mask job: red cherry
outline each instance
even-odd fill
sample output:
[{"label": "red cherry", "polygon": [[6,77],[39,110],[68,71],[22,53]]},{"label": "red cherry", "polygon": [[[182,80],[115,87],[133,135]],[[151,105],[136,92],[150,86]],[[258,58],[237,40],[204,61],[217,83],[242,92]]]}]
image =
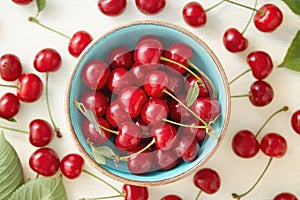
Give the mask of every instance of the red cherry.
[{"label": "red cherry", "polygon": [[108,80],[110,75],[110,71],[109,67],[104,61],[100,60],[92,60],[85,64],[85,65],[82,71],[82,79],[83,83],[91,89],[95,90],[96,89],[102,89]]},{"label": "red cherry", "polygon": [[232,140],[232,148],[235,154],[240,157],[243,158],[251,158],[253,157],[259,152],[260,146],[258,141],[254,134],[251,131],[247,130],[239,130],[234,136]]},{"label": "red cherry", "polygon": [[107,108],[106,113],[106,118],[109,123],[114,127],[118,127],[121,123],[130,119],[130,118],[129,114],[124,111],[119,105],[117,101],[112,101]]},{"label": "red cherry", "polygon": [[51,125],[46,121],[42,119],[34,119],[36,120],[32,120],[29,125],[29,140],[32,145],[38,147],[40,147],[48,145],[51,141],[53,137],[54,133],[54,131]]},{"label": "red cherry", "polygon": [[274,197],[273,200],[298,200],[298,199],[294,194],[287,192],[283,192],[279,194]]},{"label": "red cherry", "polygon": [[118,131],[119,132],[116,138],[115,137],[115,142],[116,146],[122,149],[126,150],[130,150],[135,148],[139,145],[141,138],[141,129],[134,123],[130,121],[125,121],[127,122],[124,122],[119,126]]},{"label": "red cherry", "polygon": [[177,73],[170,73],[169,76],[169,83],[173,83],[171,84],[169,84],[167,89],[172,93],[176,95],[180,93],[180,91],[181,93],[184,87],[184,78],[181,74]]},{"label": "red cherry", "polygon": [[161,198],[161,200],[184,200],[182,198],[176,195],[170,194],[172,195],[167,195]]},{"label": "red cherry", "polygon": [[145,79],[144,84],[144,89],[147,95],[153,97],[161,97],[164,95],[163,90],[168,88],[169,83],[169,79],[168,75],[164,72],[160,70],[156,70],[149,72]]},{"label": "red cherry", "polygon": [[112,93],[118,94],[124,89],[128,87],[133,85],[133,80],[130,73],[125,69],[123,68],[117,68],[113,69],[109,77],[107,84],[107,86]]},{"label": "red cherry", "polygon": [[214,170],[209,168],[205,168],[201,169],[197,172],[196,173],[193,178],[194,185],[204,192],[208,194],[212,194],[217,192],[219,190],[221,183],[220,177],[218,173]]},{"label": "red cherry", "polygon": [[135,0],[135,3],[137,7],[142,13],[150,15],[155,14],[157,14],[163,10],[166,4],[166,0]]},{"label": "red cherry", "polygon": [[193,27],[201,27],[205,25],[207,21],[206,13],[202,6],[197,2],[191,2],[187,4],[186,4],[183,9],[183,13],[182,14],[184,19],[187,24]]},{"label": "red cherry", "polygon": [[167,117],[168,115],[169,110],[168,106],[163,100],[156,98],[151,98],[153,99],[149,99],[143,106],[141,112],[141,116],[143,120],[146,124],[154,125],[162,121],[162,119]]},{"label": "red cherry", "polygon": [[[184,136],[188,136],[194,138],[199,142],[201,142],[205,139],[206,135],[206,131],[205,128],[196,128],[184,127],[180,127],[180,129]],[[192,119],[184,123],[187,125],[190,126],[205,126],[197,119]]]},{"label": "red cherry", "polygon": [[73,56],[77,58],[88,45],[89,44],[90,44],[93,39],[91,35],[87,32],[82,30],[80,31],[78,31],[75,33],[74,34],[69,41],[68,48],[69,53]]},{"label": "red cherry", "polygon": [[248,42],[247,38],[246,38],[235,28],[230,28],[226,30],[223,36],[223,43],[226,49],[231,52],[235,53],[237,52],[241,52],[245,50],[248,46]]},{"label": "red cherry", "polygon": [[106,96],[100,91],[99,90],[95,91],[88,90],[82,94],[80,98],[80,102],[85,106],[85,108],[90,110],[94,112],[96,116],[103,116],[106,112],[106,111],[108,104]]},{"label": "red cherry", "polygon": [[34,68],[39,72],[54,72],[60,69],[61,65],[61,57],[59,53],[55,50],[50,48],[45,48],[37,53],[34,59]]},{"label": "red cherry", "polygon": [[247,62],[251,69],[253,75],[256,79],[261,80],[266,78],[272,71],[273,67],[273,63],[271,57],[266,52],[262,51],[254,51],[250,53],[249,53],[247,57]]},{"label": "red cherry", "polygon": [[127,161],[127,165],[130,172],[134,174],[142,174],[149,173],[151,170],[152,169],[153,157],[151,152],[145,151],[145,152],[137,154],[133,156],[130,156],[128,160]]},{"label": "red cherry", "polygon": [[13,0],[11,1],[19,5],[26,5],[32,2],[34,0]]},{"label": "red cherry", "polygon": [[279,158],[283,156],[286,153],[287,149],[287,143],[284,137],[276,133],[268,133],[262,138],[261,142],[260,147],[263,153],[267,155],[267,156]]},{"label": "red cherry", "polygon": [[129,69],[133,63],[133,53],[127,47],[123,46],[117,46],[110,51],[108,55],[108,62],[111,68],[118,68],[118,67],[122,68]]},{"label": "red cherry", "polygon": [[[97,145],[103,144],[107,142],[110,138],[111,137],[111,133],[102,129],[99,130],[102,132],[98,132],[93,125],[89,120],[85,120],[82,125],[82,132],[85,137],[94,144]],[[110,125],[105,119],[101,118],[97,118],[98,124],[108,129],[112,129]]]},{"label": "red cherry", "polygon": [[19,78],[18,83],[19,81],[19,87],[17,91],[17,96],[20,101],[29,103],[32,102],[36,101],[41,97],[43,90],[43,84],[41,80],[37,75],[30,73],[26,74],[22,74]]},{"label": "red cherry", "polygon": [[98,0],[98,9],[104,14],[108,16],[117,16],[121,15],[124,11],[126,7],[126,0]]},{"label": "red cherry", "polygon": [[300,134],[300,110],[295,111],[292,115],[291,120],[291,124],[293,129],[296,133]]},{"label": "red cherry", "polygon": [[282,22],[283,20],[283,14],[279,8],[276,5],[272,4],[265,4],[258,10],[254,16],[253,21],[254,19],[254,23],[257,29],[263,32],[271,32],[278,28]]},{"label": "red cherry", "polygon": [[18,79],[21,76],[22,72],[22,67],[20,59],[15,55],[13,54],[6,54],[0,57],[0,74],[2,79],[6,81],[14,81]]},{"label": "red cherry", "polygon": [[209,122],[213,120],[220,114],[221,110],[220,103],[217,101],[219,100],[208,98],[199,98],[192,104],[191,109],[194,113],[195,113],[202,119],[207,122]]},{"label": "red cherry", "polygon": [[130,71],[131,75],[131,76],[133,79],[134,85],[138,87],[143,86],[145,78],[149,71],[149,70],[148,66],[144,65],[140,65],[136,63],[132,64]]},{"label": "red cherry", "polygon": [[60,161],[56,152],[52,149],[44,147],[37,149],[30,157],[29,160],[29,164],[32,170],[41,175],[46,176],[51,176],[55,174],[58,170],[60,165]]},{"label": "red cherry", "polygon": [[182,158],[183,161],[187,162],[191,162],[195,160],[198,156],[200,151],[200,147],[198,142],[193,138],[189,136],[185,136],[186,135],[179,137],[179,138],[173,148],[173,150],[177,156]]},{"label": "red cherry", "polygon": [[[183,107],[178,101],[174,100],[172,100],[169,105],[169,115],[170,119],[171,119],[177,122],[185,122],[190,119],[191,119],[192,116],[190,112]],[[186,95],[180,95],[176,98],[178,98],[178,100],[184,104],[186,104]]]},{"label": "red cherry", "polygon": [[149,196],[147,187],[131,185],[129,184],[124,184],[122,188],[122,190],[125,195],[125,196],[124,200],[148,200],[148,198]]},{"label": "red cherry", "polygon": [[268,105],[273,99],[274,95],[273,89],[272,89],[271,85],[264,81],[260,80],[253,82],[252,85],[250,87],[250,94],[249,99],[252,104],[260,107]]},{"label": "red cherry", "polygon": [[195,76],[191,75],[187,77],[187,81],[185,86],[186,90],[186,91],[190,91],[189,90],[192,86],[193,85],[194,85],[196,81],[199,87],[199,93],[198,97],[210,97],[210,88],[207,86],[210,84],[208,84],[206,79],[202,76],[199,74],[196,75],[201,78],[203,82],[204,83],[200,83]]},{"label": "red cherry", "polygon": [[177,137],[177,133],[176,128],[172,125],[168,123],[159,123],[152,127],[151,132],[151,134],[155,140],[155,145],[157,149],[167,150],[173,147],[176,141]]},{"label": "red cherry", "polygon": [[18,98],[17,97],[17,96],[12,93],[5,93],[0,99],[0,117],[7,119],[13,118],[19,111],[20,107],[20,103]]},{"label": "red cherry", "polygon": [[177,166],[179,162],[178,160],[178,156],[175,155],[171,149],[167,150],[158,149],[154,149],[152,153],[153,153],[155,167],[159,170],[163,170],[164,171],[172,169]]},{"label": "red cherry", "polygon": [[68,178],[70,179],[74,179],[78,177],[81,173],[84,165],[84,160],[81,155],[73,153],[65,156],[61,161],[60,165],[60,169],[63,175]]}]

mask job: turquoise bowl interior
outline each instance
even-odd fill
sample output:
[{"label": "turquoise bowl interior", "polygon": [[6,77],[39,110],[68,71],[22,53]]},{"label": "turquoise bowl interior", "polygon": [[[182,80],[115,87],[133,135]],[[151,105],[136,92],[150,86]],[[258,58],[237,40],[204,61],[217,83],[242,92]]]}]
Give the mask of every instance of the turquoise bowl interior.
[{"label": "turquoise bowl interior", "polygon": [[[220,143],[226,131],[228,125],[230,113],[230,97],[228,83],[225,73],[220,63],[215,55],[204,42],[195,35],[187,30],[176,25],[164,22],[156,21],[141,21],[135,22],[116,28],[102,36],[98,39],[92,42],[85,50],[79,58],[76,66],[71,75],[66,96],[66,104],[67,120],[74,140],[78,148],[87,160],[100,171],[110,177],[119,181],[139,185],[160,185],[170,183],[178,180],[188,175],[200,167],[213,155]],[[218,95],[218,99],[221,106],[221,115],[215,127],[218,136],[217,140],[207,137],[202,144],[200,154],[197,159],[190,163],[186,162],[181,164],[175,168],[167,171],[156,171],[142,175],[134,175],[128,171],[126,164],[122,163],[117,167],[112,162],[108,161],[106,165],[100,165],[95,162],[91,155],[91,149],[81,131],[81,127],[83,116],[77,108],[72,102],[79,99],[82,92],[86,89],[81,80],[81,71],[86,63],[93,59],[104,59],[110,50],[115,46],[123,45],[133,50],[134,49],[138,39],[145,35],[155,35],[162,39],[165,46],[169,45],[176,42],[182,42],[188,44],[194,51],[192,62],[201,68],[212,81],[216,88]]]}]

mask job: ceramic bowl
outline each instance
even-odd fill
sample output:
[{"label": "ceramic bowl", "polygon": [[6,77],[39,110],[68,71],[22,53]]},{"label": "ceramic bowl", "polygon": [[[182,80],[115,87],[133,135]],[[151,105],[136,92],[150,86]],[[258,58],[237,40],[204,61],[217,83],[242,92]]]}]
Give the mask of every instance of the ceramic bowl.
[{"label": "ceramic bowl", "polygon": [[[71,133],[76,145],[86,160],[94,166],[98,170],[109,177],[119,181],[131,184],[148,186],[153,185],[161,185],[173,182],[184,178],[203,166],[212,156],[215,152],[220,144],[226,132],[230,115],[230,95],[228,83],[225,72],[213,51],[199,38],[194,34],[187,30],[174,24],[158,21],[146,21],[144,20],[130,23],[113,29],[91,43],[80,56],[69,80],[66,96],[66,110],[67,120]],[[100,59],[105,60],[110,50],[115,47],[122,45],[134,50],[136,44],[139,38],[146,35],[154,35],[159,37],[166,47],[174,42],[182,42],[188,44],[192,49],[194,53],[192,62],[197,64],[206,75],[210,78],[214,85],[218,95],[217,99],[221,106],[221,114],[214,127],[216,132],[217,138],[206,137],[202,143],[199,155],[193,162],[182,162],[174,168],[167,171],[157,170],[144,174],[139,175],[133,174],[129,171],[125,162],[120,162],[117,167],[113,160],[107,159],[105,165],[99,163],[92,154],[91,147],[87,139],[83,134],[81,129],[83,121],[85,118],[75,105],[73,101],[79,101],[81,95],[87,89],[82,82],[81,74],[85,64],[94,59]]]}]

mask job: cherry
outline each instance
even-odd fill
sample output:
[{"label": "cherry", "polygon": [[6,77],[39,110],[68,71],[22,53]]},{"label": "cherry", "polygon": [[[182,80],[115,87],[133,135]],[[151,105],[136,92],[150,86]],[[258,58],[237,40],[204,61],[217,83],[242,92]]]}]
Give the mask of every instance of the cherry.
[{"label": "cherry", "polygon": [[21,76],[22,72],[22,67],[20,59],[15,55],[13,54],[6,54],[0,57],[0,74],[2,79],[6,81],[14,81],[18,79]]},{"label": "cherry", "polygon": [[59,53],[55,50],[50,48],[46,48],[44,49],[43,49],[37,53],[34,59],[34,64],[33,64],[35,69],[40,72],[54,72],[60,69],[61,65],[61,57]]},{"label": "cherry", "polygon": [[46,121],[42,119],[34,119],[36,120],[32,120],[29,125],[29,140],[32,145],[38,147],[40,147],[48,145],[51,141],[53,137],[54,133],[54,131],[51,125]]},{"label": "cherry", "polygon": [[298,200],[298,199],[294,194],[287,192],[283,192],[278,194],[272,199],[275,200]]},{"label": "cherry", "polygon": [[183,135],[177,139],[177,141],[173,148],[173,150],[177,156],[182,158],[185,162],[191,162],[195,160],[198,156],[200,151],[200,147],[198,142],[193,138],[192,137]]},{"label": "cherry", "polygon": [[123,193],[125,193],[125,197],[124,200],[148,200],[148,198],[149,196],[147,187],[141,186],[137,186],[129,184],[124,184],[122,188]]},{"label": "cherry", "polygon": [[272,4],[264,4],[256,13],[254,16],[253,21],[254,19],[254,23],[257,29],[263,32],[271,32],[278,28],[282,22],[283,20],[283,15],[281,11],[276,5]]},{"label": "cherry", "polygon": [[33,152],[29,159],[29,164],[32,170],[41,175],[46,176],[51,176],[55,174],[58,170],[60,165],[60,161],[57,154],[54,150],[50,148],[42,147]]},{"label": "cherry", "polygon": [[15,95],[12,93],[5,93],[0,99],[0,116],[1,118],[10,119],[14,117],[19,112],[20,106],[20,102],[16,95]]},{"label": "cherry", "polygon": [[249,53],[247,57],[247,62],[251,69],[253,75],[256,79],[261,80],[265,79],[272,71],[273,67],[273,63],[271,57],[266,52],[262,51],[254,51],[250,53]]},{"label": "cherry", "polygon": [[197,100],[192,104],[191,109],[194,113],[195,113],[202,119],[207,122],[213,121],[219,115],[221,111],[221,108],[219,103],[216,99],[206,98],[197,98]]},{"label": "cherry", "polygon": [[232,148],[235,154],[240,157],[245,158],[251,158],[255,156],[259,151],[260,147],[260,145],[256,137],[251,131],[247,130],[241,130],[237,132],[233,138],[232,143]]},{"label": "cherry", "polygon": [[212,194],[217,192],[219,189],[221,184],[221,180],[219,175],[215,170],[208,168],[202,168],[195,173],[193,179],[194,185],[202,191],[208,194]]},{"label": "cherry", "polygon": [[149,72],[145,79],[144,84],[144,90],[148,96],[155,97],[162,97],[164,93],[163,90],[167,88],[168,88],[169,83],[169,79],[168,75],[164,72],[160,70],[155,70],[150,72]]},{"label": "cherry", "polygon": [[118,102],[121,108],[125,110],[125,112],[129,113],[130,117],[133,118],[137,117],[140,115],[141,109],[144,104],[147,100],[147,97],[145,93],[142,89],[135,87],[129,87],[122,90],[118,97]]},{"label": "cherry", "polygon": [[260,147],[263,153],[267,155],[267,156],[279,158],[283,156],[286,153],[287,149],[287,143],[283,136],[280,135],[276,133],[268,133],[262,138],[261,142]]},{"label": "cherry", "polygon": [[68,50],[71,55],[77,58],[82,52],[86,47],[89,43],[90,44],[93,39],[91,35],[87,32],[82,30],[75,32],[69,41],[68,46]]},{"label": "cherry", "polygon": [[118,101],[114,101],[109,104],[106,111],[106,118],[109,123],[114,127],[118,127],[121,123],[130,119],[130,117],[128,113],[127,113],[119,106]]},{"label": "cherry", "polygon": [[126,69],[122,68],[117,68],[113,69],[109,77],[107,84],[107,86],[110,90],[112,92],[116,94],[118,94],[124,89],[128,87],[133,85],[133,81],[131,75]]},{"label": "cherry", "polygon": [[20,101],[29,103],[32,102],[36,101],[41,97],[43,90],[43,84],[40,78],[36,75],[32,73],[26,73],[28,74],[23,74],[18,78],[19,86],[17,92],[17,96]]},{"label": "cherry", "polygon": [[195,76],[192,75],[188,76],[186,80],[187,80],[185,85],[186,91],[190,91],[189,90],[195,83],[196,81],[199,87],[199,93],[198,97],[210,97],[210,88],[207,86],[210,84],[208,84],[206,79],[199,74],[196,75],[201,78],[202,81],[203,79],[203,83],[200,83]]},{"label": "cherry", "polygon": [[[177,122],[185,122],[192,118],[190,117],[192,116],[190,112],[183,107],[178,101],[174,100],[172,100],[169,105],[169,115],[170,119],[171,119]],[[183,103],[186,104],[186,95],[183,94],[178,96],[178,100]]]},{"label": "cherry", "polygon": [[193,27],[201,27],[205,25],[207,21],[206,13],[201,4],[199,4],[199,3],[194,1],[189,3],[184,6],[182,14],[185,22],[189,25]]},{"label": "cherry", "polygon": [[148,173],[150,172],[152,168],[153,158],[152,153],[147,151],[143,151],[145,152],[139,153],[137,154],[129,157],[127,161],[127,165],[130,172],[134,174],[143,174]]},{"label": "cherry", "polygon": [[233,53],[240,52],[244,51],[248,46],[248,42],[247,38],[244,37],[242,33],[241,33],[235,28],[230,28],[226,30],[223,36],[223,43],[226,49],[231,52]]},{"label": "cherry", "polygon": [[149,72],[149,67],[145,65],[140,65],[136,63],[132,64],[130,71],[131,75],[131,76],[133,79],[133,83],[134,81],[135,85],[139,87],[143,85],[144,83],[145,78]]},{"label": "cherry", "polygon": [[296,110],[292,115],[291,120],[291,124],[294,131],[298,134],[300,134],[300,110]]},{"label": "cherry", "polygon": [[142,120],[141,116],[140,115],[139,117],[135,119],[135,123],[142,131],[142,138],[149,138],[151,137],[150,132],[150,126]]},{"label": "cherry", "polygon": [[166,0],[135,0],[135,3],[137,7],[142,13],[150,15],[155,14],[157,14],[163,10],[166,4]]},{"label": "cherry", "polygon": [[273,90],[270,84],[264,81],[260,80],[258,80],[251,84],[250,89],[250,94],[249,99],[252,104],[256,106],[262,107],[267,105],[273,100],[274,94]]},{"label": "cherry", "polygon": [[176,195],[172,194],[168,195],[167,195],[161,198],[161,200],[184,200],[182,198]]},{"label": "cherry", "polygon": [[78,177],[81,173],[83,168],[84,162],[84,160],[81,155],[73,153],[65,156],[63,158],[60,163],[60,169],[63,175],[68,178],[70,179],[74,179]]},{"label": "cherry", "polygon": [[[185,127],[181,127],[181,132],[182,132],[184,136],[188,136],[194,138],[195,138],[196,141],[201,142],[205,139],[206,135],[206,131],[205,128],[197,128]],[[197,119],[192,119],[184,123],[187,125],[190,126],[204,126],[202,122],[201,122]]]},{"label": "cherry", "polygon": [[32,2],[34,0],[13,0],[11,1],[19,5],[26,5]]},{"label": "cherry", "polygon": [[166,118],[168,115],[169,109],[167,104],[162,100],[158,98],[152,98],[148,100],[147,101],[143,106],[141,110],[141,116],[143,120],[146,124],[154,125],[162,121],[162,119]]},{"label": "cherry", "polygon": [[130,121],[126,121],[122,123],[121,123],[119,127],[118,128],[118,134],[115,139],[115,142],[116,146],[124,150],[130,150],[135,148],[139,145],[141,138],[141,129],[134,123]]},{"label": "cherry", "polygon": [[174,94],[179,94],[182,90],[184,86],[184,79],[182,75],[178,73],[170,73],[169,76],[169,83],[173,83],[171,84],[169,84],[167,89]]},{"label": "cherry", "polygon": [[[193,53],[193,52],[192,48],[184,43],[173,43],[167,48],[163,55],[164,57],[177,62],[188,67],[187,62],[187,61],[192,59]],[[180,66],[170,62],[164,62],[164,64],[175,70],[180,73],[183,74],[186,72],[186,69],[185,69]]]},{"label": "cherry", "polygon": [[94,112],[96,116],[103,116],[106,112],[106,111],[108,104],[106,96],[100,91],[99,90],[95,91],[87,90],[89,91],[84,92],[80,97],[80,102],[88,109]]},{"label": "cherry", "polygon": [[109,67],[104,61],[100,60],[92,60],[85,64],[85,65],[82,71],[82,79],[83,83],[91,89],[95,90],[96,89],[100,89],[104,87],[104,86],[107,82],[110,76],[110,71]]},{"label": "cherry", "polygon": [[[111,133],[105,130],[101,129],[99,130],[102,132],[98,132],[93,125],[89,120],[85,120],[82,125],[82,132],[85,137],[91,142],[96,145],[98,145],[103,144],[107,142],[111,136]],[[110,124],[104,119],[99,117],[97,119],[98,124],[108,129],[112,129],[111,128]]]},{"label": "cherry", "polygon": [[164,171],[172,169],[177,166],[179,162],[178,157],[179,156],[176,156],[172,150],[173,149],[166,150],[158,149],[154,149],[152,153],[153,153],[155,167],[159,170],[163,170]]},{"label": "cherry", "polygon": [[110,51],[107,57],[108,57],[108,62],[111,68],[119,68],[117,67],[128,69],[130,68],[134,61],[133,60],[133,53],[127,47],[123,46],[117,46]]},{"label": "cherry", "polygon": [[176,128],[172,125],[168,123],[161,123],[157,124],[151,128],[151,134],[152,136],[155,140],[155,144],[156,148],[164,150],[167,150],[173,147],[177,139],[177,133]]},{"label": "cherry", "polygon": [[121,15],[124,11],[126,7],[126,0],[98,0],[98,9],[104,14],[108,16],[117,16]]}]

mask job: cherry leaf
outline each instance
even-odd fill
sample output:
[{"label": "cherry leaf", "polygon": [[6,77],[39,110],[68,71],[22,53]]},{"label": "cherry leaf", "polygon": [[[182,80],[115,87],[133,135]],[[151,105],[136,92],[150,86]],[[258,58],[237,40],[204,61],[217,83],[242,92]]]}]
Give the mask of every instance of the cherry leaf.
[{"label": "cherry leaf", "polygon": [[62,181],[62,176],[60,176],[56,178],[42,177],[40,175],[40,177],[32,181],[28,182],[20,187],[12,194],[8,200],[26,200],[30,199],[51,200],[58,199],[61,200],[68,200],[66,191],[64,185]]},{"label": "cherry leaf", "polygon": [[46,5],[46,0],[36,0],[37,7],[38,9],[38,13],[39,13],[44,10],[44,9]]},{"label": "cherry leaf", "polygon": [[106,162],[106,159],[104,158],[109,158],[113,159],[117,158],[117,156],[113,150],[109,147],[107,146],[103,146],[95,147],[91,145],[92,155],[95,160],[98,164],[104,164],[105,166]]},{"label": "cherry leaf", "polygon": [[300,1],[298,0],[283,0],[295,14],[300,15]]},{"label": "cherry leaf", "polygon": [[8,119],[0,117],[0,119],[5,120],[11,122],[17,122],[16,119],[12,118]]},{"label": "cherry leaf", "polygon": [[296,35],[288,49],[288,50],[285,56],[283,62],[277,67],[284,68],[288,68],[288,69],[300,72],[300,30],[299,30]]},{"label": "cherry leaf", "polygon": [[106,163],[106,158],[93,147],[92,148],[91,150],[93,151],[91,153],[94,160],[99,164],[105,165]]},{"label": "cherry leaf", "polygon": [[1,179],[0,186],[0,199],[7,199],[24,181],[24,177],[21,163],[17,154],[15,150],[11,144],[7,141],[2,131],[0,133],[0,181]]},{"label": "cherry leaf", "polygon": [[196,101],[200,91],[199,86],[197,81],[195,81],[193,85],[189,88],[188,93],[187,91],[186,103],[188,107],[190,106]]}]

